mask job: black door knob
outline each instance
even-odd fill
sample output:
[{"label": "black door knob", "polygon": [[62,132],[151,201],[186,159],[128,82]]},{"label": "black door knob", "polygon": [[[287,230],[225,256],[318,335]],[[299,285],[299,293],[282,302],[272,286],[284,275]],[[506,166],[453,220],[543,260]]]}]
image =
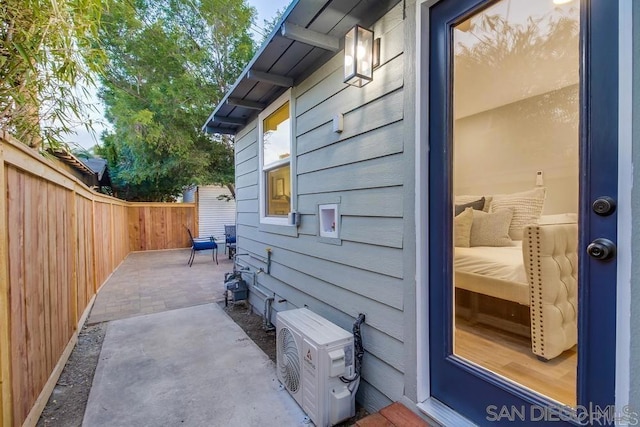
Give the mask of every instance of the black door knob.
[{"label": "black door knob", "polygon": [[616,248],[615,244],[611,241],[607,239],[603,238],[598,238],[588,245],[587,249],[587,253],[591,256],[596,259],[602,260],[606,260],[612,258],[615,254]]}]

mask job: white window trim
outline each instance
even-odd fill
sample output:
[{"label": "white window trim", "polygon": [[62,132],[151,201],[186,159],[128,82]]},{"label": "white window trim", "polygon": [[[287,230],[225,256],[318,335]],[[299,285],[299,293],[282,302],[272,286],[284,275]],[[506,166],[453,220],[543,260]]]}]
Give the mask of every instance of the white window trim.
[{"label": "white window trim", "polygon": [[633,136],[633,78],[631,74],[633,58],[633,0],[619,0],[619,107],[618,200],[618,231],[617,290],[616,353],[615,404],[617,408],[622,408],[629,404],[631,389],[630,378],[631,370],[631,303],[632,245],[630,232],[633,228],[633,215],[631,204],[633,188],[633,164],[632,160]]},{"label": "white window trim", "polygon": [[422,145],[428,142],[428,123],[423,123],[421,119],[423,115],[428,114],[429,62],[428,40],[429,28],[429,10],[438,0],[418,0],[416,4],[416,77],[416,95],[415,122],[416,126],[415,157],[415,172],[416,180],[415,199],[416,213],[415,217],[416,237],[416,305],[417,397],[418,407],[428,415],[433,417],[437,416],[434,410],[427,405],[431,399],[430,381],[429,338],[429,323],[428,300],[429,291],[428,274],[428,222],[424,220],[428,217],[428,147]]},{"label": "white window trim", "polygon": [[289,212],[293,211],[293,204],[296,197],[294,181],[295,171],[294,165],[295,159],[293,121],[294,104],[291,95],[292,91],[289,89],[258,115],[258,154],[259,158],[258,173],[259,192],[258,197],[260,213],[260,224],[267,224],[285,226],[296,226],[288,223],[288,217],[271,217],[266,215],[266,196],[263,141],[263,122],[265,118],[282,106],[285,102],[289,101],[290,127],[290,157],[285,160],[274,162],[268,165],[270,170],[288,164],[290,165],[290,169],[291,195]]}]

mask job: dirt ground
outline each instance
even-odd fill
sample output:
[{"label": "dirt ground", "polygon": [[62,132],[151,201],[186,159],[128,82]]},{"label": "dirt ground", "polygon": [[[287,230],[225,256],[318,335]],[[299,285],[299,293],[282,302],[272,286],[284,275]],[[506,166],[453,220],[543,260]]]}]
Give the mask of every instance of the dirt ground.
[{"label": "dirt ground", "polygon": [[[106,322],[89,326],[85,326],[79,335],[77,343],[37,424],[38,427],[81,427],[93,379],[106,331]],[[276,348],[275,331],[265,332],[262,317],[251,312],[246,304],[240,303],[226,307],[221,303],[223,309],[268,356],[276,364]],[[337,426],[345,427],[354,425],[355,421],[367,415],[366,410],[357,407],[355,417]]]},{"label": "dirt ground", "polygon": [[74,427],[81,426],[88,398],[106,330],[106,322],[89,326],[85,326],[79,334],[77,343],[57,383],[37,424],[38,427],[48,426],[53,427]]}]

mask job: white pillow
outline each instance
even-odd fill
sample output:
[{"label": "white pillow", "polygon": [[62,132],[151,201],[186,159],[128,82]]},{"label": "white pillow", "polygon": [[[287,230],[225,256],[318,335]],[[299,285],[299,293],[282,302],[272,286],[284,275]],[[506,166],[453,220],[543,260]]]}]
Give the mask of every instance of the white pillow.
[{"label": "white pillow", "polygon": [[540,218],[544,206],[544,202],[546,191],[546,187],[536,187],[535,189],[517,193],[493,195],[490,212],[494,212],[503,209],[513,209],[513,216],[509,230],[509,236],[514,240],[522,240],[524,226],[531,224],[537,224]]},{"label": "white pillow", "polygon": [[510,224],[512,220],[513,213],[513,209],[503,209],[492,213],[486,213],[482,211],[472,210],[473,218],[471,229],[469,242],[471,247],[478,246],[490,246],[495,247],[508,246],[512,246],[512,240],[509,235]]},{"label": "white pillow", "polygon": [[473,208],[468,207],[461,213],[454,217],[454,247],[470,247],[470,239],[471,229],[474,221]]}]

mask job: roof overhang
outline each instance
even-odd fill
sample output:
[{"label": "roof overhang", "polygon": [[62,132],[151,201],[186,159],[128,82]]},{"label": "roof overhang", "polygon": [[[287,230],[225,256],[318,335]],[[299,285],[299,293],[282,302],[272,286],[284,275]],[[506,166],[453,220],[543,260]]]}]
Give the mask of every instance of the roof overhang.
[{"label": "roof overhang", "polygon": [[46,150],[54,156],[64,163],[83,174],[90,177],[97,176],[95,172],[92,170],[78,158],[65,148],[51,148]]},{"label": "roof overhang", "polygon": [[253,118],[287,89],[302,81],[343,48],[344,36],[355,24],[371,26],[401,0],[293,0],[269,36],[202,127],[204,132],[234,135]]}]

